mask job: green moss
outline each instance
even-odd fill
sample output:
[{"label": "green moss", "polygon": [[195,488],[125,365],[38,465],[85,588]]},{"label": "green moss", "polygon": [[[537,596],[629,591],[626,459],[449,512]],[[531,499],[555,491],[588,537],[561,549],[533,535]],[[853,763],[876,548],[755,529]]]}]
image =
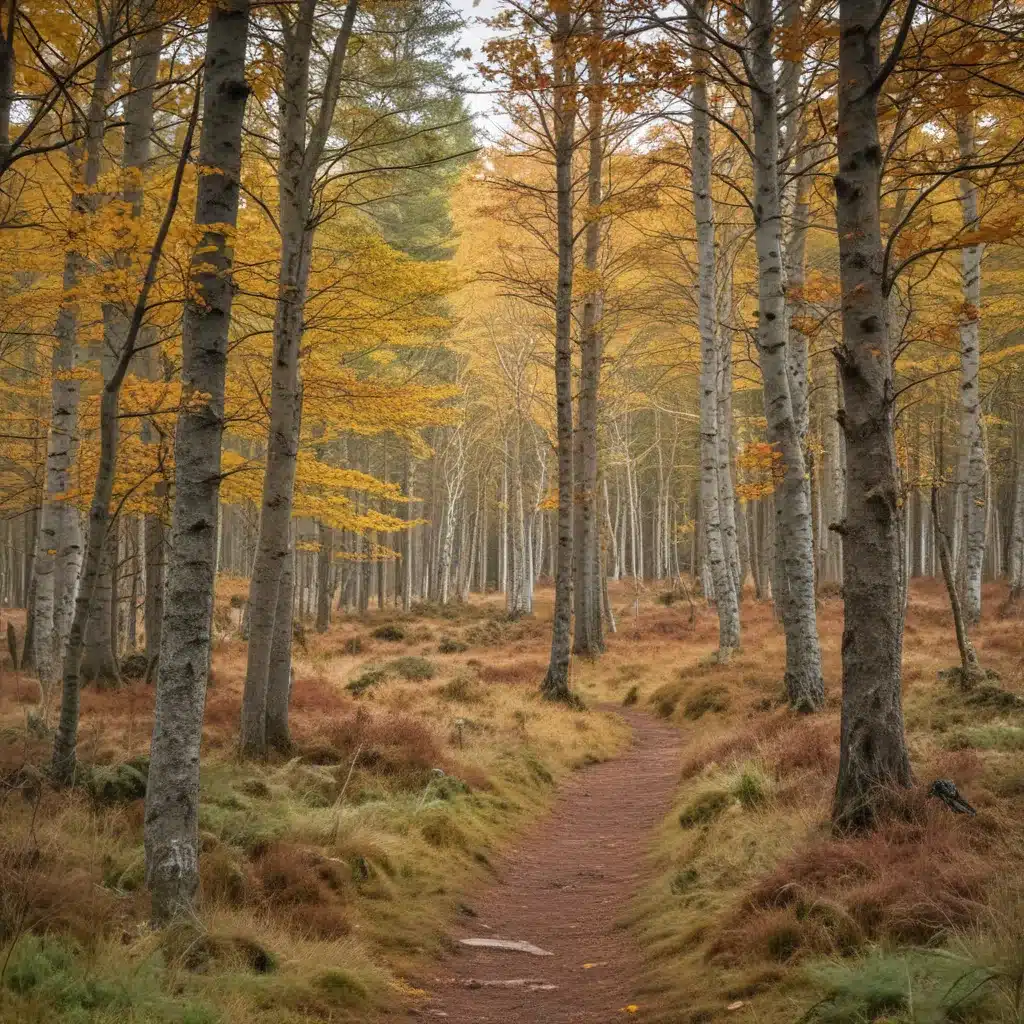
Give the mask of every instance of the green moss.
[{"label": "green moss", "polygon": [[951,749],[977,749],[1003,751],[1024,751],[1024,727],[993,724],[957,729],[946,738],[946,745]]}]

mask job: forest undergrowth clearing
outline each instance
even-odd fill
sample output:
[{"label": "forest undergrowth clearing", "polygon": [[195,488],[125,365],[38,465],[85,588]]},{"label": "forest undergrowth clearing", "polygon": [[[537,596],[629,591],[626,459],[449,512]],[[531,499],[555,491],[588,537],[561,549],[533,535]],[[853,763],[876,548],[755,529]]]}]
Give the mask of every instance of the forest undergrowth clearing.
[{"label": "forest undergrowth clearing", "polygon": [[[114,1023],[125,1020],[180,1024],[365,1020],[419,1002],[417,985],[471,911],[470,896],[492,880],[495,856],[551,805],[558,782],[574,768],[613,756],[628,742],[628,730],[612,715],[550,707],[535,697],[547,647],[548,592],[540,590],[536,617],[509,621],[495,598],[462,607],[341,619],[325,636],[307,633],[297,648],[293,709],[295,755],[258,766],[236,760],[235,737],[245,654],[227,580],[217,610],[218,635],[205,725],[202,892],[198,919],[158,936],[145,927],[140,781],[149,740],[152,689],[140,683],[83,693],[82,784],[69,794],[51,791],[38,774],[50,744],[26,727],[34,684],[5,672],[0,695],[4,836],[0,844],[0,993],[4,1020]],[[1024,721],[1014,696],[1024,693],[1019,620],[987,618],[975,634],[980,657],[1000,680],[963,694],[938,674],[956,662],[945,595],[938,586],[914,584],[907,629],[905,709],[918,786],[891,822],[869,837],[834,838],[826,825],[838,754],[838,694],[842,604],[832,597],[819,605],[829,706],[820,716],[794,717],[783,704],[784,642],[768,604],[744,602],[744,648],[723,665],[713,658],[718,630],[713,611],[661,602],[658,591],[619,585],[611,592],[620,627],[600,662],[575,662],[573,682],[591,708],[627,700],[681,728],[684,764],[673,810],[658,831],[644,885],[625,921],[641,941],[647,964],[638,1011],[645,1019],[699,1023],[726,1017],[792,1022],[813,1006],[824,1020],[1022,1020],[1023,927],[1008,881],[1021,875],[1024,767],[1019,750]],[[979,812],[976,818],[957,816],[923,794],[935,778],[951,778]],[[957,984],[995,966],[1002,972],[962,1000]]]},{"label": "forest undergrowth clearing", "polygon": [[[628,742],[629,729],[612,714],[567,711],[538,699],[536,662],[543,650],[543,623],[507,621],[499,604],[486,601],[455,611],[427,608],[408,615],[387,611],[342,620],[323,636],[307,632],[297,645],[292,710],[294,753],[265,764],[241,763],[234,752],[245,656],[227,581],[218,601],[213,677],[205,715],[201,813],[202,880],[198,918],[158,935],[147,929],[142,840],[144,778],[151,726],[153,688],[139,682],[83,693],[79,786],[57,793],[42,780],[51,744],[26,724],[37,693],[32,680],[5,672],[0,682],[0,751],[4,829],[0,846],[0,1019],[23,1022],[166,1022],[170,1024],[362,1020],[419,998],[405,979],[441,953],[466,892],[492,877],[494,855],[551,805],[559,780],[575,768],[612,757]],[[454,635],[466,650],[442,654]],[[370,674],[366,687],[351,685]]]},{"label": "forest undergrowth clearing", "polygon": [[[892,818],[871,835],[836,837],[827,825],[839,754],[839,694],[842,602],[827,598],[818,605],[828,705],[820,715],[796,717],[784,706],[784,640],[767,604],[744,604],[744,647],[724,665],[714,661],[717,627],[713,616],[701,615],[683,646],[657,637],[675,609],[656,611],[642,620],[642,658],[638,658],[626,623],[588,687],[609,699],[626,700],[678,724],[683,733],[684,763],[675,807],[660,829],[651,861],[652,881],[636,901],[628,920],[648,952],[644,991],[650,1019],[695,1024],[718,1019],[864,1021],[1024,1020],[1024,902],[1017,884],[1024,870],[1024,666],[1019,619],[987,616],[974,634],[981,664],[999,676],[965,693],[939,674],[958,664],[948,600],[940,585],[915,582],[911,592],[904,655],[904,707],[917,787],[895,799]],[[926,792],[935,779],[951,779],[977,810],[977,817],[954,814]],[[1000,607],[1002,590],[994,586],[984,595],[988,609]]]}]

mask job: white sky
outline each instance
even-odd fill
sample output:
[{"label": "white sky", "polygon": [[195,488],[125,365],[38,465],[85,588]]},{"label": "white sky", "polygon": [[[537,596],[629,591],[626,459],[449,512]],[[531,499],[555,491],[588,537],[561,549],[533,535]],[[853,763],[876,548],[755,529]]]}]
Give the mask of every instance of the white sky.
[{"label": "white sky", "polygon": [[[463,35],[463,45],[473,50],[474,62],[482,58],[481,46],[487,34],[487,27],[480,24],[480,20],[491,16],[498,8],[499,0],[451,0],[452,6],[461,12],[467,21],[467,25]],[[467,98],[467,104],[477,116],[478,127],[485,133],[488,128],[489,114],[492,108],[491,100],[487,95],[471,94]],[[470,68],[467,85],[471,89],[480,87],[482,84]]]}]

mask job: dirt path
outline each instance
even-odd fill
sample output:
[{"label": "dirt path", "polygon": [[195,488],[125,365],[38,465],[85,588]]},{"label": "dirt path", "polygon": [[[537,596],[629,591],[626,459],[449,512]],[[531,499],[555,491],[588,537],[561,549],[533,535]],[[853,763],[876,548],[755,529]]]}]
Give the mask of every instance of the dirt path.
[{"label": "dirt path", "polygon": [[423,1014],[458,1024],[598,1024],[633,1018],[623,1008],[639,1002],[634,993],[641,966],[640,954],[627,932],[615,926],[640,882],[651,830],[668,810],[678,775],[680,740],[678,732],[640,712],[625,709],[621,712],[634,730],[633,745],[620,758],[580,771],[565,787],[553,811],[505,862],[499,870],[500,881],[471,905],[478,917],[468,919],[454,937],[523,940],[554,954],[550,956],[463,946],[443,964],[443,973]]}]

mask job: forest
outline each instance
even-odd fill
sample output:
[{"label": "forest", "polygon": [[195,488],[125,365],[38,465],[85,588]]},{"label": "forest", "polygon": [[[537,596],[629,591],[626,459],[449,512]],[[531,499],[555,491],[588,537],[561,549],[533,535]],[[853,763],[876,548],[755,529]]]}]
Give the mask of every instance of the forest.
[{"label": "forest", "polygon": [[30,1024],[296,1024],[438,1017],[469,1022],[670,1022],[1024,1024],[1024,306],[1024,8],[1015,0],[7,0],[0,12],[0,733],[0,1020]]}]

